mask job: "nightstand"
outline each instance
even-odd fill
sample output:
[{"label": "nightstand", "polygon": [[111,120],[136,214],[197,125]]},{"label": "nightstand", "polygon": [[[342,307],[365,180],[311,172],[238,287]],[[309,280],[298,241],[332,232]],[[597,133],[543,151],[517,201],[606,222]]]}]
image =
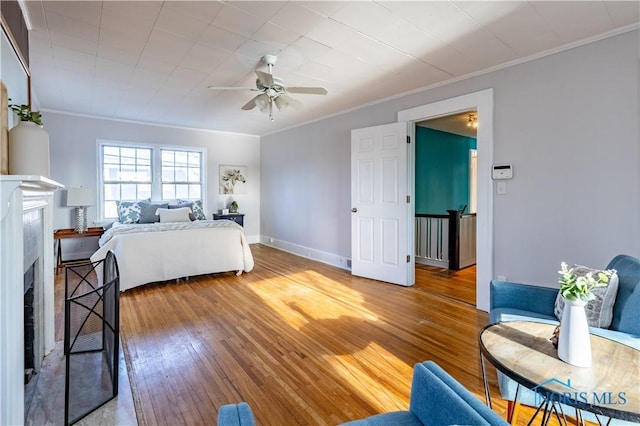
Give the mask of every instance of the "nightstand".
[{"label": "nightstand", "polygon": [[101,227],[89,227],[85,233],[79,233],[72,229],[61,229],[54,232],[54,239],[57,243],[56,268],[56,274],[61,269],[69,265],[85,263],[89,260],[87,259],[77,259],[66,261],[62,261],[62,249],[61,240],[71,238],[100,237],[104,233],[104,229]]},{"label": "nightstand", "polygon": [[224,219],[233,221],[240,225],[241,226],[243,226],[243,222],[244,214],[239,213],[219,214],[214,213],[213,215],[213,219],[216,220],[220,220]]}]

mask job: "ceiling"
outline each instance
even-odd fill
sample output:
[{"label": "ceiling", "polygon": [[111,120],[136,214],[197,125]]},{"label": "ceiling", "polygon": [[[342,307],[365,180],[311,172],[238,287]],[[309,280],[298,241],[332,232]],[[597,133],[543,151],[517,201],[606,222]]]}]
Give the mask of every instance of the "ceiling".
[{"label": "ceiling", "polygon": [[[403,93],[493,67],[611,31],[625,29],[639,21],[639,3],[635,1],[410,1],[302,1],[30,1],[25,2],[33,29],[30,33],[30,55],[34,100],[40,109],[153,123],[263,135]],[[273,123],[258,109],[243,112],[240,108],[257,93],[249,91],[213,91],[206,86],[255,86],[255,69],[266,70],[260,59],[266,53],[279,55],[273,72],[290,86],[321,86],[329,90],[327,96],[300,94],[290,95],[304,104],[302,110],[275,111]]]},{"label": "ceiling", "polygon": [[475,138],[477,137],[477,127],[479,124],[477,121],[477,112],[474,110],[464,112],[440,117],[419,122],[416,123],[417,126],[425,127],[458,135]]}]

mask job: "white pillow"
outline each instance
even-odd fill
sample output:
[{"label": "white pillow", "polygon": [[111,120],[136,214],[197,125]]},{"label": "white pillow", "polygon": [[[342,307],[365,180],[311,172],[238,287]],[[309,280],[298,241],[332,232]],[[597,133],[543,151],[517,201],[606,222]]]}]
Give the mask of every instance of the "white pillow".
[{"label": "white pillow", "polygon": [[190,222],[191,220],[189,215],[191,212],[191,208],[187,207],[182,208],[173,209],[163,208],[158,208],[157,213],[160,217],[160,223],[177,222]]}]

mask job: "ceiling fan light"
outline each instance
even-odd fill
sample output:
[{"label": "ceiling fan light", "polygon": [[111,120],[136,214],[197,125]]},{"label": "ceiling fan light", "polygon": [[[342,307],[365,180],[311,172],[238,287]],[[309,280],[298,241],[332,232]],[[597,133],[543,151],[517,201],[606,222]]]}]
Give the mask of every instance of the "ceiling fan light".
[{"label": "ceiling fan light", "polygon": [[280,97],[276,97],[274,100],[275,103],[278,109],[281,110],[285,109],[289,107],[289,103],[286,98]]},{"label": "ceiling fan light", "polygon": [[255,102],[256,104],[259,108],[261,112],[265,112],[268,108],[270,101],[269,97],[265,94],[261,94],[256,97]]}]

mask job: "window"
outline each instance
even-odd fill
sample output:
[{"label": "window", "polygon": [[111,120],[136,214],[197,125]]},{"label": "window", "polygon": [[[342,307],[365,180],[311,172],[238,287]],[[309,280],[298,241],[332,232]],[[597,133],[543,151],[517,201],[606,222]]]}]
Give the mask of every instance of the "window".
[{"label": "window", "polygon": [[161,149],[162,163],[162,199],[201,199],[201,159],[202,157],[200,152],[169,150]]},{"label": "window", "polygon": [[150,145],[146,146],[104,141],[99,141],[99,213],[100,219],[117,219],[116,201],[131,201],[147,199],[158,200],[168,200],[185,199],[194,200],[201,199],[204,192],[205,165],[203,161],[206,150],[199,148],[173,148]]}]

